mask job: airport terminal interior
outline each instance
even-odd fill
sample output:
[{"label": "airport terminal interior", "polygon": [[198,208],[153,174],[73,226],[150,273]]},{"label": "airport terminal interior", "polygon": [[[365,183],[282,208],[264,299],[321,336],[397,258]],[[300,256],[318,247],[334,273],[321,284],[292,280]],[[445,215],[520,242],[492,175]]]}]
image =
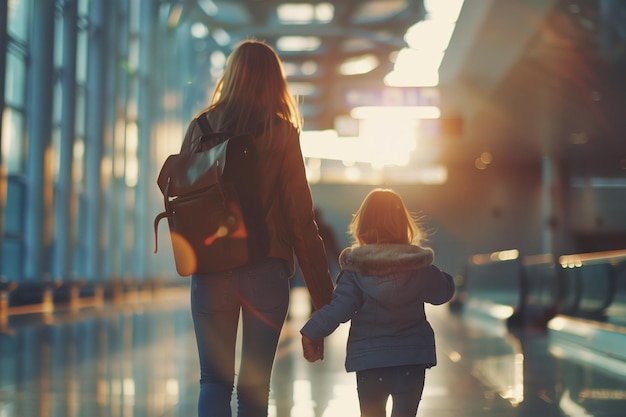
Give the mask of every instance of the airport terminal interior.
[{"label": "airport terminal interior", "polygon": [[[155,229],[153,221],[165,202],[156,180],[166,156],[178,153],[190,119],[206,107],[229,54],[244,39],[260,39],[276,49],[304,120],[299,141],[320,233],[327,247],[330,274],[338,276],[337,251],[350,245],[348,225],[367,192],[379,187],[396,190],[427,232],[437,266],[453,276],[457,291],[449,304],[425,306],[436,337],[437,365],[429,370],[417,417],[625,417],[626,401],[626,1],[615,0],[0,0],[0,133],[0,417],[183,417],[198,415],[199,363],[190,309],[189,278],[177,274],[167,222]],[[310,364],[303,358],[299,331],[311,313],[311,302],[299,270],[292,276],[289,315],[281,334],[271,381],[269,417],[359,417],[356,378],[344,368],[349,323],[342,324],[325,342],[325,360]]]}]

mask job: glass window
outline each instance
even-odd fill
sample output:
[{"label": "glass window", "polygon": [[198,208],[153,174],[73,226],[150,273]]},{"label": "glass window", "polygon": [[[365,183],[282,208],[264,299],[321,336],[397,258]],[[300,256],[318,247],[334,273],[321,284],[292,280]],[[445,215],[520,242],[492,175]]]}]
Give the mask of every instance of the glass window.
[{"label": "glass window", "polygon": [[2,267],[0,270],[10,280],[16,280],[23,275],[21,264],[15,260],[22,259],[24,252],[24,248],[20,241],[4,238],[6,239],[3,243],[2,258],[0,264]]},{"label": "glass window", "polygon": [[9,35],[24,42],[28,40],[28,19],[30,12],[32,0],[8,0],[7,19],[7,30]]},{"label": "glass window", "polygon": [[54,38],[54,45],[53,49],[54,53],[54,68],[61,68],[63,64],[64,42],[64,21],[62,13],[58,13],[55,19]]},{"label": "glass window", "polygon": [[52,163],[53,167],[53,177],[55,178],[55,182],[58,181],[58,176],[60,168],[60,150],[59,152],[61,141],[61,130],[59,126],[55,125],[52,129],[52,133],[51,137],[52,147],[54,150]]},{"label": "glass window", "polygon": [[8,105],[16,107],[23,107],[25,104],[25,85],[26,67],[24,58],[16,55],[9,50],[7,54],[6,64],[5,85],[5,101]]},{"label": "glass window", "polygon": [[55,125],[60,125],[61,121],[62,113],[63,91],[63,86],[58,78],[54,80],[53,92],[52,115],[52,123]]},{"label": "glass window", "polygon": [[72,172],[73,176],[73,181],[78,193],[84,191],[84,187],[85,177],[83,174],[84,146],[84,142],[82,138],[77,138],[74,143],[73,152],[73,168]]},{"label": "glass window", "polygon": [[75,131],[75,135],[79,137],[84,136],[85,132],[85,112],[86,108],[85,97],[85,89],[79,85],[76,90],[76,110]]},{"label": "glass window", "polygon": [[25,48],[27,44],[30,23],[29,18],[33,0],[8,0],[7,5],[7,32],[9,36],[6,58],[5,89],[5,99],[6,106],[2,115],[2,157],[9,174],[22,174],[25,166],[25,116],[22,112],[26,105],[26,79],[27,69],[25,53]]},{"label": "glass window", "polygon": [[131,0],[129,7],[129,29],[131,33],[135,33],[139,31],[140,25],[140,0]]},{"label": "glass window", "polygon": [[88,40],[87,31],[79,26],[77,36],[77,44],[76,79],[77,83],[82,84],[86,83],[87,73],[87,48]]},{"label": "glass window", "polygon": [[24,168],[24,151],[23,147],[24,119],[23,115],[19,112],[7,107],[4,110],[2,124],[2,151],[3,161],[6,166],[7,174],[18,174],[22,172]]},{"label": "glass window", "polygon": [[79,0],[78,3],[78,12],[80,16],[85,16],[87,15],[89,10],[89,6],[90,0]]},{"label": "glass window", "polygon": [[140,56],[139,55],[139,43],[137,35],[132,35],[129,41],[128,50],[128,69],[131,74],[135,74],[138,68]]}]

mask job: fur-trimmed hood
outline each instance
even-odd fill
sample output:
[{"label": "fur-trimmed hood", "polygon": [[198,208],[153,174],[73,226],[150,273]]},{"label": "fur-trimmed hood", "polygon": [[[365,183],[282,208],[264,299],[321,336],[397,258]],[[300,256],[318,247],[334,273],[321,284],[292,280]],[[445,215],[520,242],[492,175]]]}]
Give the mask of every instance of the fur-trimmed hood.
[{"label": "fur-trimmed hood", "polygon": [[367,244],[369,245],[355,246],[344,249],[339,257],[339,262],[342,269],[354,271],[365,275],[380,276],[398,272],[420,269],[431,265],[435,256],[431,249],[409,244]]}]

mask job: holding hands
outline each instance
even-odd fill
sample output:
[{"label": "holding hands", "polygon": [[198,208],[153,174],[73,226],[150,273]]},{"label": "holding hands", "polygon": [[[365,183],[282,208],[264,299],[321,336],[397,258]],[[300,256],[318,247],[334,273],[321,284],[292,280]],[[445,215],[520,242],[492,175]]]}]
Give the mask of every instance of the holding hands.
[{"label": "holding hands", "polygon": [[306,360],[310,362],[314,362],[318,360],[324,360],[324,339],[322,338],[315,340],[310,339],[307,335],[302,334],[302,343],[303,353]]}]

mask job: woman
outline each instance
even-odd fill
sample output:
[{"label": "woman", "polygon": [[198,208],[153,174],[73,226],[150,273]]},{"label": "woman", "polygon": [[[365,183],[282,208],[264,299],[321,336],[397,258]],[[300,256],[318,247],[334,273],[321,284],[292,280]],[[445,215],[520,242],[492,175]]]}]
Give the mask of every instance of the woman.
[{"label": "woman", "polygon": [[352,221],[349,229],[354,241],[354,246],[343,250],[339,258],[341,269],[331,303],[316,311],[301,330],[304,355],[310,363],[323,358],[323,352],[318,348],[320,340],[333,332],[340,324],[351,320],[345,367],[348,372],[356,372],[358,396],[362,417],[385,417],[388,397],[393,398],[392,417],[407,417],[416,415],[425,382],[425,370],[437,364],[434,333],[426,317],[424,303],[439,305],[448,302],[454,295],[455,287],[451,276],[432,265],[433,251],[420,245],[424,234],[406,208],[400,196],[391,189],[375,189],[367,195]]},{"label": "woman", "polygon": [[325,255],[325,250],[314,219],[312,199],[306,177],[299,141],[301,118],[294,100],[290,94],[280,59],[271,47],[260,41],[249,40],[240,44],[229,57],[223,75],[217,84],[208,107],[191,121],[180,152],[190,152],[195,149],[201,136],[198,118],[205,118],[214,132],[250,133],[254,136],[261,174],[260,185],[269,241],[266,247],[251,248],[251,253],[260,254],[243,266],[226,272],[194,275],[191,279],[191,307],[199,354],[201,371],[198,416],[231,416],[230,402],[235,378],[235,346],[240,314],[242,322],[242,351],[237,383],[238,417],[267,416],[270,377],[280,333],[288,310],[290,289],[289,280],[294,272],[294,251],[300,266],[315,309],[319,309],[331,300],[333,285]]}]

